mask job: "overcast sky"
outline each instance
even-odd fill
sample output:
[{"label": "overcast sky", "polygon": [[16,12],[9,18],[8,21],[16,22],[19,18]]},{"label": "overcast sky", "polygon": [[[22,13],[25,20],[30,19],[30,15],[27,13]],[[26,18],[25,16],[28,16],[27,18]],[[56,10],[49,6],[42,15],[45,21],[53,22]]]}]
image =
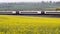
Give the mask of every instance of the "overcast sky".
[{"label": "overcast sky", "polygon": [[[0,0],[0,4],[2,2],[41,2],[42,0]],[[43,1],[47,2],[45,1],[56,1],[54,2],[60,1],[60,0],[43,0]]]}]

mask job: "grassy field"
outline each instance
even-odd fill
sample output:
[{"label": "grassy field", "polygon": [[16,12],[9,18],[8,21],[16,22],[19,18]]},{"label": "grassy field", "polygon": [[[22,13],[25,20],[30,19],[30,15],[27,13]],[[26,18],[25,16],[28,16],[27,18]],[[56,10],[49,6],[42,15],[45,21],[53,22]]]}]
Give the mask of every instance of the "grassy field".
[{"label": "grassy field", "polygon": [[42,17],[40,16],[41,17],[35,16],[37,17],[33,16],[17,16],[13,15],[15,16],[11,15],[0,15],[0,34],[60,34],[60,18],[56,18],[48,17]]}]

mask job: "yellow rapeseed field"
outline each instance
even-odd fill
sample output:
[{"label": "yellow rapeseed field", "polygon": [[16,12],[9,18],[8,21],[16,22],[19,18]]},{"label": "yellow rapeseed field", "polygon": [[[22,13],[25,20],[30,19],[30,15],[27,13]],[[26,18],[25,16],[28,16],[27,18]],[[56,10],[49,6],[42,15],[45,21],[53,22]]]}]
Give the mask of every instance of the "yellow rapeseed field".
[{"label": "yellow rapeseed field", "polygon": [[36,16],[24,16],[16,15],[18,16],[14,15],[15,16],[11,15],[0,15],[0,34],[60,34],[60,18],[47,17],[43,17],[39,16],[40,17]]}]

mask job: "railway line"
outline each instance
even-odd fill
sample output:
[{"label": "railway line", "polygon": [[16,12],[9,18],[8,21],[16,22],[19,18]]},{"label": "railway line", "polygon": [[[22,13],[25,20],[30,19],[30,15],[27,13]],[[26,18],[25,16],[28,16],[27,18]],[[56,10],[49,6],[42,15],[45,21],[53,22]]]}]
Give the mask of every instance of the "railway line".
[{"label": "railway line", "polygon": [[0,15],[1,14],[7,15],[5,14],[10,15],[60,15],[60,11],[0,11]]}]

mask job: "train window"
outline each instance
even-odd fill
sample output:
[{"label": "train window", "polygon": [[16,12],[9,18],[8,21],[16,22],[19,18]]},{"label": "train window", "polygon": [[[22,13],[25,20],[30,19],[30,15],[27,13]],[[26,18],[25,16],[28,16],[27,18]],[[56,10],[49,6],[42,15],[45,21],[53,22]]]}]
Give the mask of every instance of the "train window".
[{"label": "train window", "polygon": [[20,12],[26,14],[26,13],[30,14],[31,13],[38,13],[36,12]]}]

